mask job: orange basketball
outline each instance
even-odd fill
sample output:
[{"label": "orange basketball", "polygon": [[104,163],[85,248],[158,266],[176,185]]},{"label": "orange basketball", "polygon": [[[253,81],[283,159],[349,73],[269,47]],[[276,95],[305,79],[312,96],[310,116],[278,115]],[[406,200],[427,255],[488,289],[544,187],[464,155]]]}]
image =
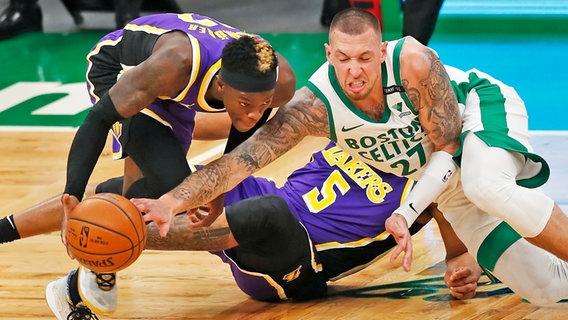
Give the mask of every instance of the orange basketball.
[{"label": "orange basketball", "polygon": [[67,246],[80,264],[94,272],[111,273],[124,269],[133,263],[140,255],[144,249],[146,241],[146,226],[141,214],[133,203],[124,197],[116,194],[108,193],[101,193],[85,199],[76,206],[69,215],[66,232]]}]

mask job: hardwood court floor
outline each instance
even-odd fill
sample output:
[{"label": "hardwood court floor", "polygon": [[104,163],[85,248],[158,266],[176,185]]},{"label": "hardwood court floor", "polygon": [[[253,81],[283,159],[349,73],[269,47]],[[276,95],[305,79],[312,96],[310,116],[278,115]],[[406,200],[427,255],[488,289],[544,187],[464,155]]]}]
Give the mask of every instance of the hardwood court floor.
[{"label": "hardwood court floor", "polygon": [[[444,251],[436,225],[428,225],[415,239],[415,255],[412,271],[407,273],[384,257],[363,271],[333,283],[330,287],[335,296],[324,300],[300,303],[265,303],[251,300],[237,288],[233,281],[228,267],[216,257],[206,252],[166,252],[146,251],[134,265],[119,273],[119,304],[115,315],[103,319],[338,319],[568,319],[568,304],[561,303],[548,307],[538,307],[524,302],[501,284],[489,284],[487,277],[482,277],[478,297],[465,301],[450,300],[441,278],[444,271]],[[3,151],[0,155],[0,211],[3,216],[34,204],[60,192],[63,187],[66,156],[72,132],[0,132],[0,141]],[[44,300],[44,289],[49,282],[64,275],[77,265],[67,257],[57,232],[0,246],[0,319],[54,319]],[[289,156],[259,173],[281,181],[298,158],[308,160],[305,150],[300,157]],[[121,162],[111,161],[109,153],[102,155],[92,180],[101,180],[121,173]],[[191,151],[191,158],[206,162],[208,157],[198,156],[202,151],[216,146],[219,142],[195,143]],[[322,145],[321,141],[303,143],[298,149],[307,149]]]}]

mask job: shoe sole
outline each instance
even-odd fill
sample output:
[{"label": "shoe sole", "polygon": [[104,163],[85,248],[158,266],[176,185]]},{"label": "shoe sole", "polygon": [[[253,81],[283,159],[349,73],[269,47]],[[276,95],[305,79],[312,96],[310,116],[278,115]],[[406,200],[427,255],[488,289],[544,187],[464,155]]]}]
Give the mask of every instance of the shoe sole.
[{"label": "shoe sole", "polygon": [[66,320],[66,317],[65,319],[60,317],[59,315],[60,313],[58,308],[56,307],[60,304],[56,301],[53,294],[50,294],[50,292],[53,292],[52,287],[54,286],[54,282],[50,282],[46,287],[45,293],[46,297],[46,301],[53,314],[55,315],[58,320]]}]

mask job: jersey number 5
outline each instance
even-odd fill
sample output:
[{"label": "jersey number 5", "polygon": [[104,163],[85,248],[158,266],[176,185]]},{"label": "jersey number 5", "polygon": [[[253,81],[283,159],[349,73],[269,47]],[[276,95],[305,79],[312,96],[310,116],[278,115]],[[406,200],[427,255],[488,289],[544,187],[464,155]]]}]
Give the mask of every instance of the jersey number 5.
[{"label": "jersey number 5", "polygon": [[320,190],[316,187],[315,187],[307,193],[302,196],[310,212],[317,213],[328,207],[335,202],[337,198],[337,194],[334,188],[334,185],[341,194],[344,195],[349,191],[350,187],[348,183],[338,170],[334,170],[323,183]]}]

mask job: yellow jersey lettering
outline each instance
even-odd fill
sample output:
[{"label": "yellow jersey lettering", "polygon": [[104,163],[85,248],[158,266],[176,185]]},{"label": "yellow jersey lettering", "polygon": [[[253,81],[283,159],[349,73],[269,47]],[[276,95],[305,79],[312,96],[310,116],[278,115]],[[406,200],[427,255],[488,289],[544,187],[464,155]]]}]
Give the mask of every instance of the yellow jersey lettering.
[{"label": "yellow jersey lettering", "polygon": [[302,196],[307,207],[313,213],[317,213],[328,207],[335,202],[337,198],[337,194],[334,189],[334,185],[343,196],[351,188],[339,171],[334,170],[323,183],[320,190],[316,187],[315,187],[307,193]]},{"label": "yellow jersey lettering", "polygon": [[211,20],[206,18],[204,19],[194,19],[193,14],[189,13],[185,14],[181,14],[177,16],[183,21],[194,24],[198,24],[207,27],[213,27],[219,24]]},{"label": "yellow jersey lettering", "polygon": [[225,31],[221,30],[219,30],[214,33],[214,36],[220,39],[224,40],[228,39],[228,36]]},{"label": "yellow jersey lettering", "polygon": [[327,150],[321,151],[325,159],[331,166],[335,166],[339,168],[359,186],[367,191],[367,196],[370,201],[374,203],[382,203],[387,194],[393,190],[391,185],[383,181],[382,177],[365,163],[351,156],[340,148],[336,146]]}]

